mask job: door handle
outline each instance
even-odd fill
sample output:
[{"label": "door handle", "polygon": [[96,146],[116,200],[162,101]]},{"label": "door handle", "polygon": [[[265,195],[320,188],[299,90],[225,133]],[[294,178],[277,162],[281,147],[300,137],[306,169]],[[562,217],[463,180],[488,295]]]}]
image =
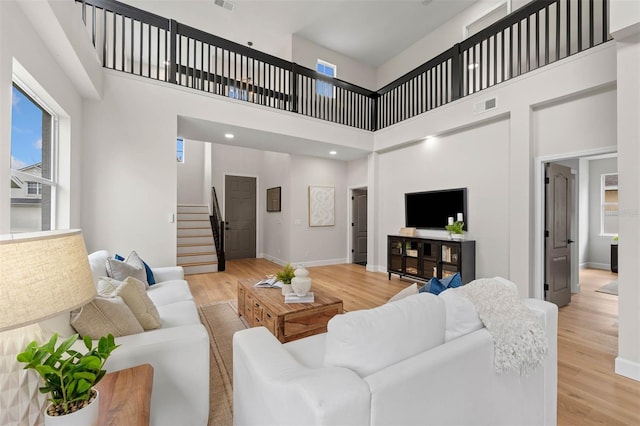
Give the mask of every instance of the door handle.
[{"label": "door handle", "polygon": [[571,244],[575,242],[574,240],[568,239],[567,242],[569,244]]}]

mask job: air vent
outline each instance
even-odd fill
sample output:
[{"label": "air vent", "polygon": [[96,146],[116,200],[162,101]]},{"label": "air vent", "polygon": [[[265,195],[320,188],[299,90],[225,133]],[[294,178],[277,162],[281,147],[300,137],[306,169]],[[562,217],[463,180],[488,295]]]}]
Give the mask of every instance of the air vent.
[{"label": "air vent", "polygon": [[214,0],[214,4],[230,11],[233,11],[235,4],[232,2],[228,0]]},{"label": "air vent", "polygon": [[474,104],[473,113],[475,114],[479,114],[496,108],[497,104],[497,98],[493,98]]}]

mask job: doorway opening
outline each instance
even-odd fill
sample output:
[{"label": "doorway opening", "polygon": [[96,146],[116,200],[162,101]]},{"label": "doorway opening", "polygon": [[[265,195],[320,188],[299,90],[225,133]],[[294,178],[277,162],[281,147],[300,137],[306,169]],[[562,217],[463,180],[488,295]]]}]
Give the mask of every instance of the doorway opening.
[{"label": "doorway opening", "polygon": [[[534,183],[536,204],[534,226],[534,297],[544,298],[561,306],[570,302],[570,295],[581,292],[581,272],[590,269],[610,271],[615,262],[611,257],[611,246],[614,242],[614,233],[602,231],[601,223],[606,222],[609,230],[613,221],[617,222],[617,210],[613,211],[605,202],[602,189],[602,176],[617,172],[617,154],[613,148],[554,157],[538,158],[536,162]],[[558,177],[556,172],[546,173],[550,167],[569,170],[567,187],[571,194],[551,190],[553,176]],[[556,211],[547,211],[547,201],[550,192],[555,197],[566,195],[566,217]],[[568,300],[554,300],[553,291],[562,290],[564,284],[569,294]],[[554,227],[567,227],[558,235],[553,235]],[[564,253],[552,251],[559,247],[566,249]],[[547,176],[551,178],[550,183],[546,183]]]},{"label": "doorway opening", "polygon": [[367,188],[356,188],[351,191],[351,263],[361,265],[366,267],[367,261],[367,246],[368,242],[367,235]]}]

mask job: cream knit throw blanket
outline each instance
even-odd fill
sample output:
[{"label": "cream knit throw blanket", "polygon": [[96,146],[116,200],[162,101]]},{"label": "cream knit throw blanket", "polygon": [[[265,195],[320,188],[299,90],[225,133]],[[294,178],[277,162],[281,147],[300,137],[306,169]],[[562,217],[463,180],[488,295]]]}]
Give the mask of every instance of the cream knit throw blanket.
[{"label": "cream knit throw blanket", "polygon": [[494,344],[494,365],[497,372],[501,374],[513,371],[519,371],[521,375],[527,375],[532,372],[542,363],[547,352],[548,347],[544,329],[532,311],[522,304],[515,284],[507,280],[498,278],[477,279],[468,284],[455,289],[470,299],[477,309],[478,315],[493,338]]}]

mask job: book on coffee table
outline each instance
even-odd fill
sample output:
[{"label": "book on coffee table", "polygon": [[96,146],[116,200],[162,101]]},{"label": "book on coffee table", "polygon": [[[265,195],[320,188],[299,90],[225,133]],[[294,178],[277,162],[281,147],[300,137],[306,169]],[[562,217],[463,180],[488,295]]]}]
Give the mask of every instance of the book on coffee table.
[{"label": "book on coffee table", "polygon": [[285,303],[313,303],[315,299],[314,296],[313,292],[310,292],[303,296],[299,296],[294,293],[289,293],[285,295]]}]

